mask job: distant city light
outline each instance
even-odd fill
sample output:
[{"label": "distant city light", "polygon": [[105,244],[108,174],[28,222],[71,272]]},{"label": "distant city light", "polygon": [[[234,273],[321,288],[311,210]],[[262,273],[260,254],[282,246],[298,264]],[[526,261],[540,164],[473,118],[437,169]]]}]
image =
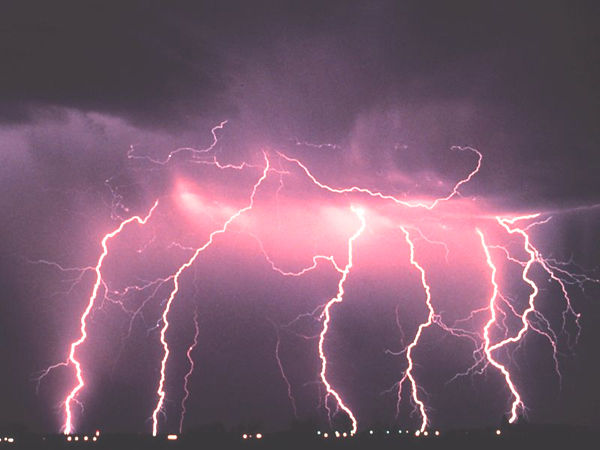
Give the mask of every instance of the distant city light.
[{"label": "distant city light", "polygon": [[434,436],[439,436],[440,435],[440,431],[438,430],[436,430],[434,434],[436,435]]},{"label": "distant city light", "polygon": [[173,441],[178,439],[178,435],[174,434],[170,434],[168,435],[167,436],[167,440]]},{"label": "distant city light", "polygon": [[499,429],[497,429],[495,433],[497,435],[501,435],[501,430]]},{"label": "distant city light", "polygon": [[372,435],[373,435],[374,431],[373,430],[369,430],[369,434]]},{"label": "distant city light", "polygon": [[263,437],[261,433],[257,433],[255,437],[257,438],[255,439],[261,439]]}]

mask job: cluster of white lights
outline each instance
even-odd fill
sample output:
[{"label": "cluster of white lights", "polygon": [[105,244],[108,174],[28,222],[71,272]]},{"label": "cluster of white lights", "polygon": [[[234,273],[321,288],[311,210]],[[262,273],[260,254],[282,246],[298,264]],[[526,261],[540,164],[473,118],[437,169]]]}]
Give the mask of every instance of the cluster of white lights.
[{"label": "cluster of white lights", "polygon": [[[420,430],[416,430],[418,431],[415,431],[414,436],[418,437],[422,435],[423,436],[429,436],[430,432],[426,430],[422,432]],[[402,431],[404,430],[399,429],[397,434],[402,434],[404,433],[408,435],[409,434],[409,430]],[[440,432],[441,431],[437,430],[432,433],[436,436],[440,436]],[[369,435],[374,435],[375,431],[371,429],[370,431],[369,429]],[[386,429],[385,434],[390,436],[391,432],[391,431]]]},{"label": "cluster of white lights", "polygon": [[257,439],[262,439],[263,435],[260,433],[256,433],[255,435],[243,433],[242,437],[244,440],[248,439],[252,439],[253,437]]},{"label": "cluster of white lights", "polygon": [[80,437],[81,436],[75,435],[67,435],[66,440],[69,442],[78,442],[81,440],[85,442],[95,442],[98,440],[98,436],[96,435],[90,437],[90,436],[85,435]]},{"label": "cluster of white lights", "polygon": [[[334,431],[333,434],[336,438],[340,438],[340,437],[344,438],[351,437],[352,435],[352,433],[336,431]],[[326,432],[322,433],[319,429],[317,432],[317,435],[321,436],[321,434],[323,438],[327,438],[330,436],[329,433]]]},{"label": "cluster of white lights", "polygon": [[15,439],[12,437],[4,437],[0,439],[0,443],[4,442],[8,443],[12,443],[11,444],[15,442]]}]

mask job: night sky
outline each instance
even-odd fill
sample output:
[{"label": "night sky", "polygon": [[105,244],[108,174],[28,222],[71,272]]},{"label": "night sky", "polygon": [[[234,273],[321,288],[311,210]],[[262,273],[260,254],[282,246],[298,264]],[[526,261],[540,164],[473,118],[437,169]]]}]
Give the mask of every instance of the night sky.
[{"label": "night sky", "polygon": [[[88,322],[88,339],[78,350],[87,385],[77,396],[85,408],[74,407],[76,430],[150,431],[162,350],[159,340],[162,312],[173,285],[172,279],[151,290],[119,296],[115,292],[173,274],[235,211],[245,206],[268,158],[272,169],[256,194],[254,208],[244,214],[203,253],[184,275],[169,317],[169,358],[161,431],[178,431],[188,348],[194,336],[194,313],[200,330],[183,429],[217,421],[228,427],[256,425],[266,430],[286,429],[295,416],[276,358],[276,348],[295,397],[298,419],[325,425],[316,338],[323,322],[304,316],[336,295],[340,274],[325,262],[299,279],[275,273],[265,256],[286,272],[309,267],[315,254],[331,255],[344,267],[348,258],[348,240],[361,225],[351,206],[364,208],[367,227],[354,244],[354,266],[347,280],[343,303],[334,306],[326,347],[331,381],[357,416],[359,427],[394,423],[414,430],[420,423],[405,389],[397,418],[394,386],[406,368],[405,356],[397,355],[426,318],[425,295],[399,225],[412,229],[416,257],[426,269],[436,310],[449,325],[484,306],[491,296],[490,271],[475,230],[480,228],[492,244],[505,245],[517,259],[527,258],[521,237],[504,233],[493,217],[535,213],[548,222],[528,229],[533,243],[545,257],[588,280],[566,285],[575,311],[582,314],[579,340],[573,316],[560,323],[565,304],[558,285],[537,265],[530,273],[540,287],[538,306],[556,332],[561,381],[555,372],[550,345],[539,333],[529,332],[521,343],[498,351],[498,358],[512,370],[531,422],[600,426],[600,362],[596,346],[600,340],[600,250],[599,57],[599,7],[596,1],[454,2],[399,1],[79,1],[33,2],[24,0],[0,5],[0,296],[0,423],[23,423],[31,430],[57,432],[63,427],[63,401],[75,382],[73,365],[52,370],[37,386],[36,379],[46,367],[66,360],[95,280],[94,271],[73,269],[95,266],[101,253],[100,239],[133,214],[145,216],[156,199],[161,203],[145,226],[131,225],[111,242],[102,275],[110,292],[103,287]],[[510,394],[495,368],[449,381],[472,364],[472,340],[453,337],[432,325],[415,351],[416,372],[433,428],[496,426],[510,407]],[[444,197],[476,167],[477,155],[466,146],[482,152],[482,169],[452,198],[430,212],[359,194],[338,194],[318,189],[298,166],[278,154],[299,159],[319,181],[335,187],[358,185],[408,201]],[[494,248],[503,293],[523,312],[531,289],[520,278],[520,267]],[[480,331],[488,317],[485,312],[466,324]],[[518,321],[508,319],[509,335],[518,331]],[[215,159],[222,165],[249,165],[241,169],[215,167]],[[343,426],[341,412],[333,422]]]}]

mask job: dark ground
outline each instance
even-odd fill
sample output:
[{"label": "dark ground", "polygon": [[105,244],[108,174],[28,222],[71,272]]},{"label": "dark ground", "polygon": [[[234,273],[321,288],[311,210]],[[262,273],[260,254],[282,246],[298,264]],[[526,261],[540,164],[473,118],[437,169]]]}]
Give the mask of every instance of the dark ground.
[{"label": "dark ground", "polygon": [[346,449],[455,449],[573,449],[596,448],[600,435],[599,431],[578,427],[552,426],[529,426],[523,427],[513,427],[503,428],[498,436],[496,429],[487,429],[445,432],[436,437],[431,431],[427,437],[393,433],[387,434],[385,430],[375,430],[373,436],[367,431],[360,432],[354,438],[333,437],[330,432],[328,438],[316,434],[288,432],[265,434],[261,439],[251,438],[244,439],[237,433],[191,433],[180,435],[176,441],[169,441],[164,434],[155,438],[148,435],[132,435],[116,434],[100,435],[96,442],[92,442],[90,434],[87,442],[83,441],[83,435],[78,435],[78,443],[73,435],[70,442],[65,435],[49,435],[45,436],[24,433],[13,435],[15,440],[12,444],[4,441],[0,443],[0,448],[29,449],[79,449],[83,448],[120,450],[121,449],[238,449],[323,449],[327,448]]}]

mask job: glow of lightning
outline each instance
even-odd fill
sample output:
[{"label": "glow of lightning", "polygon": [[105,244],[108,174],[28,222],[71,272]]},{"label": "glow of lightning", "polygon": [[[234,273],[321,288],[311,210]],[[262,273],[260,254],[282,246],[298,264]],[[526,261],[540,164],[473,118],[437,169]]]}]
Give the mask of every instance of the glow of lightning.
[{"label": "glow of lightning", "polygon": [[145,217],[135,216],[123,221],[117,228],[103,237],[101,244],[103,250],[94,269],[96,273],[96,279],[86,307],[80,319],[80,337],[70,345],[70,350],[68,358],[68,362],[75,366],[77,380],[77,384],[72,389],[64,401],[65,411],[64,434],[70,434],[73,429],[71,404],[80,390],[84,387],[85,383],[81,368],[81,364],[76,356],[77,348],[86,341],[87,333],[86,328],[88,316],[93,308],[100,287],[103,281],[101,271],[102,265],[104,260],[108,254],[108,241],[119,234],[129,223],[136,222],[141,225],[145,224],[150,218],[158,205],[158,199]]},{"label": "glow of lightning", "polygon": [[[507,338],[495,345],[491,345],[490,338],[490,327],[496,323],[496,299],[500,290],[496,280],[497,269],[492,260],[490,252],[485,240],[484,234],[478,229],[476,229],[481,241],[481,244],[485,253],[487,263],[491,270],[491,283],[493,287],[493,291],[489,301],[490,318],[484,328],[484,351],[489,362],[501,372],[514,398],[511,408],[511,415],[509,419],[509,423],[514,423],[518,417],[518,409],[523,409],[524,405],[520,395],[513,383],[510,373],[505,366],[493,358],[493,352],[507,343],[516,341],[521,337],[524,332],[519,332],[518,339],[514,338]],[[526,266],[523,273],[523,277],[531,285],[534,290],[529,299],[534,298],[537,293],[537,286],[527,278],[527,270],[529,266]],[[526,331],[527,326],[526,313],[523,313],[523,327]],[[531,261],[527,262],[530,266]]]},{"label": "glow of lightning", "polygon": [[426,294],[426,303],[428,310],[427,321],[420,324],[413,340],[408,346],[406,350],[406,355],[408,362],[408,366],[403,377],[398,384],[398,391],[397,412],[401,399],[401,389],[405,380],[408,379],[411,386],[412,399],[414,403],[418,408],[420,412],[422,420],[420,428],[421,434],[426,428],[429,421],[423,401],[419,399],[417,384],[412,372],[414,365],[412,354],[413,349],[417,346],[420,338],[424,329],[428,327],[434,323],[435,312],[431,302],[431,296],[430,287],[427,282],[425,269],[419,264],[415,258],[415,251],[414,244],[411,239],[408,231],[405,227],[400,226],[410,250],[410,262],[420,273],[422,284]]},{"label": "glow of lightning", "polygon": [[192,374],[194,370],[194,361],[191,354],[198,344],[199,330],[198,317],[197,308],[194,313],[193,319],[194,325],[194,335],[192,344],[188,348],[186,354],[189,364],[189,369],[184,378],[184,384],[183,386],[185,394],[184,395],[181,402],[181,413],[179,427],[179,433],[182,433],[184,418],[185,418],[186,408],[185,404],[190,395],[188,384],[189,378]]},{"label": "glow of lightning", "polygon": [[352,422],[352,426],[351,435],[355,434],[357,430],[357,421],[353,413],[343,401],[338,392],[332,387],[327,378],[327,359],[324,352],[324,343],[331,319],[330,309],[335,304],[343,301],[344,289],[344,284],[348,276],[353,265],[353,245],[355,241],[362,233],[367,225],[364,216],[364,210],[358,208],[352,207],[352,211],[358,216],[361,224],[358,230],[349,238],[348,245],[348,261],[343,270],[342,276],[338,284],[338,291],[337,295],[327,302],[320,316],[323,321],[323,326],[319,337],[318,350],[321,363],[320,379],[326,389],[326,398],[331,395],[336,399],[338,408],[345,412]]},{"label": "glow of lightning", "polygon": [[469,182],[478,172],[481,166],[483,155],[477,150],[470,147],[464,147],[454,146],[450,149],[463,151],[467,150],[476,154],[478,158],[476,166],[467,176],[456,183],[451,191],[447,196],[438,198],[429,203],[415,202],[410,202],[402,200],[390,195],[357,186],[353,186],[346,188],[335,188],[320,182],[315,177],[305,165],[297,159],[289,157],[278,151],[279,156],[289,162],[294,163],[299,166],[315,185],[331,192],[340,194],[357,192],[366,194],[370,196],[386,200],[390,200],[397,204],[412,208],[421,207],[430,210],[434,208],[441,202],[449,200],[458,194],[459,188],[464,184]]},{"label": "glow of lightning", "polygon": [[162,408],[165,396],[166,395],[164,389],[166,366],[170,352],[168,344],[166,340],[166,333],[169,327],[168,316],[174,299],[179,290],[179,279],[183,272],[191,266],[202,252],[212,244],[215,237],[226,232],[230,224],[241,215],[253,208],[255,196],[259,187],[266,178],[270,167],[270,163],[266,153],[263,153],[265,161],[265,166],[261,176],[254,185],[250,198],[249,204],[231,215],[221,228],[212,232],[205,244],[195,250],[194,254],[182,265],[178,269],[173,277],[174,286],[167,300],[162,316],[163,325],[160,332],[160,339],[163,349],[163,356],[160,367],[160,375],[159,384],[156,392],[158,396],[158,400],[152,415],[152,433],[155,437],[158,432],[158,415]]}]

